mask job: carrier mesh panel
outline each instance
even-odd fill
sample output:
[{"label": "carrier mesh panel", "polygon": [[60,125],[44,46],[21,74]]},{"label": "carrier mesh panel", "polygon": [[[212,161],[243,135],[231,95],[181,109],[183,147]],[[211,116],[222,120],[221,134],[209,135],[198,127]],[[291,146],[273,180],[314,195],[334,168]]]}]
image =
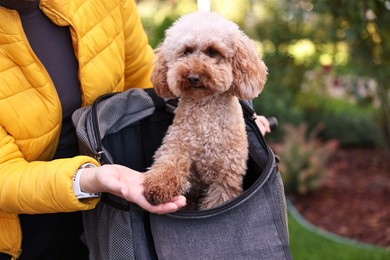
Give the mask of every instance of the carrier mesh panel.
[{"label": "carrier mesh panel", "polygon": [[99,203],[96,209],[84,213],[83,215],[85,228],[88,232],[85,233],[87,245],[91,249],[89,259],[92,260],[115,259],[126,259],[130,260],[137,259],[143,259],[141,258],[136,258],[133,237],[133,230],[130,212],[122,211],[122,212],[113,210],[107,205],[103,203]]}]

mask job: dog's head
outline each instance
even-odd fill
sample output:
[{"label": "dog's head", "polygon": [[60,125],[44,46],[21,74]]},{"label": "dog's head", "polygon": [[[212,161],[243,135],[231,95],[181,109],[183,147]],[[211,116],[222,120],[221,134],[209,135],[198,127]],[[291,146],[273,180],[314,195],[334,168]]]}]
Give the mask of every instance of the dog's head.
[{"label": "dog's head", "polygon": [[236,24],[225,19],[216,13],[202,12],[196,12],[180,17],[166,32],[166,37],[156,50],[156,58],[155,67],[152,74],[152,81],[157,93],[163,97],[169,98],[190,96],[196,98],[201,98],[229,91],[232,94],[241,99],[251,99],[257,97],[265,84],[267,73],[267,69],[257,52],[254,44],[239,28]]}]

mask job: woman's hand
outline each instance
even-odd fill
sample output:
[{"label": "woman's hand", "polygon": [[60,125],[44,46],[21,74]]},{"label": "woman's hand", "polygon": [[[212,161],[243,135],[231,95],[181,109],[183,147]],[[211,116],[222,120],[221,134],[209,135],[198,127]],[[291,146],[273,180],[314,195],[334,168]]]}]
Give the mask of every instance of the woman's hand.
[{"label": "woman's hand", "polygon": [[258,126],[260,130],[263,135],[263,136],[267,133],[271,133],[270,124],[267,118],[263,116],[258,116],[257,114],[255,122]]},{"label": "woman's hand", "polygon": [[102,192],[108,192],[134,203],[146,210],[153,213],[162,214],[173,212],[186,205],[186,198],[180,195],[176,197],[170,202],[158,205],[151,205],[146,199],[143,194],[144,188],[143,184],[144,178],[144,174],[124,166],[113,164],[115,165],[104,165],[100,167],[90,168],[85,168],[82,175],[80,177],[80,187],[82,191],[91,193]]}]

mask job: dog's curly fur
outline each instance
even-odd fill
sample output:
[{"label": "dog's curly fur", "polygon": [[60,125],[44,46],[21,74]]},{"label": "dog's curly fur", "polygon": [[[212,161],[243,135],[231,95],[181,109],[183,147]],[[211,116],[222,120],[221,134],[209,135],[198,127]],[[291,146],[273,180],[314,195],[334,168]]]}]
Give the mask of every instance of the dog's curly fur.
[{"label": "dog's curly fur", "polygon": [[165,39],[156,50],[156,62],[152,77],[152,81],[157,94],[166,98],[180,98],[173,123],[168,130],[162,145],[154,155],[154,163],[147,172],[145,178],[145,196],[153,205],[171,201],[174,196],[185,194],[190,198],[194,197],[198,200],[196,209],[204,209],[216,206],[242,193],[242,184],[245,173],[248,154],[248,144],[242,110],[238,99],[252,99],[258,96],[265,84],[267,73],[266,66],[257,54],[254,43],[232,22],[215,13],[207,12],[195,12],[181,17],[167,30]]}]

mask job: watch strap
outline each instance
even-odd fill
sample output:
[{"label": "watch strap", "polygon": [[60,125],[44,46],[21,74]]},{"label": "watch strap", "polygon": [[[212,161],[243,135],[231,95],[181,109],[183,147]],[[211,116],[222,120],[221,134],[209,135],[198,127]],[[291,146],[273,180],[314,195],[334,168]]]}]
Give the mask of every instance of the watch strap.
[{"label": "watch strap", "polygon": [[84,169],[86,168],[90,168],[97,167],[93,164],[91,163],[87,163],[80,166],[80,167],[73,176],[72,180],[72,188],[76,197],[79,199],[92,198],[96,198],[100,196],[100,193],[91,193],[83,192],[80,187],[80,177],[83,172]]}]

